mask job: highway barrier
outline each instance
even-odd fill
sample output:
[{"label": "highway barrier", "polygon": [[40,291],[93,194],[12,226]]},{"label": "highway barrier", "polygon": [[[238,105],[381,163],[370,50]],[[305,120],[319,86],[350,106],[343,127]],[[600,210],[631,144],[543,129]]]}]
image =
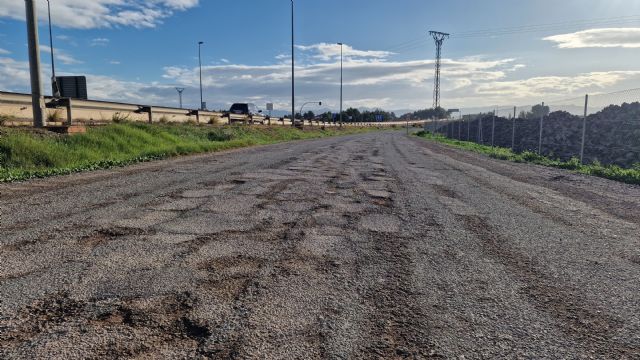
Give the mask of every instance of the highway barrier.
[{"label": "highway barrier", "polygon": [[[46,120],[49,125],[99,125],[127,121],[133,122],[170,123],[228,124],[229,120],[220,112],[206,111],[139,104],[120,103],[106,101],[71,99],[55,99],[51,97],[44,97],[47,104]],[[0,92],[0,115],[5,126],[30,126],[33,122],[31,99],[31,94],[4,92]],[[343,126],[420,126],[429,121],[423,120],[407,121],[363,123],[344,123]],[[304,120],[304,126],[341,126],[337,123]],[[290,119],[274,118],[264,122],[269,125],[291,125]]]}]

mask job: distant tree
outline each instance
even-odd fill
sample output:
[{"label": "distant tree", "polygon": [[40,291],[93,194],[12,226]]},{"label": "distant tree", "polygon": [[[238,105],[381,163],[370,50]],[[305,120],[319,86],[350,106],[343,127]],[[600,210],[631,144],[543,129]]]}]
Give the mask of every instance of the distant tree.
[{"label": "distant tree", "polygon": [[532,106],[531,111],[521,111],[519,117],[525,119],[538,119],[543,116],[547,116],[550,114],[550,110],[549,106],[544,106],[540,104]]},{"label": "distant tree", "polygon": [[343,117],[343,121],[348,122],[353,122],[360,121],[361,115],[360,111],[358,109],[354,108],[348,108],[344,113]]},{"label": "distant tree", "polygon": [[303,116],[305,120],[313,120],[315,119],[315,115],[313,111],[309,110],[311,111],[306,112]]},{"label": "distant tree", "polygon": [[439,108],[434,108],[422,110],[414,111],[416,112],[406,114],[401,117],[402,120],[417,119],[449,119],[450,115],[444,108],[438,107]]}]

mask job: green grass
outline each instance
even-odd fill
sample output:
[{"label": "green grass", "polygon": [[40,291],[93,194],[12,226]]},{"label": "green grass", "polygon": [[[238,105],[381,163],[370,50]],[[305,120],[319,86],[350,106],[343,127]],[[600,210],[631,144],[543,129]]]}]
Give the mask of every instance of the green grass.
[{"label": "green grass", "polygon": [[90,128],[87,133],[71,136],[65,136],[30,129],[0,128],[0,182],[16,181],[127,165],[139,162],[166,158],[175,156],[208,152],[288,141],[316,138],[367,131],[363,129],[350,128],[321,130],[317,129],[303,131],[288,127],[262,127],[230,126],[220,127],[166,124],[137,124],[125,122],[102,127]]},{"label": "green grass", "polygon": [[417,136],[449,145],[458,148],[487,155],[493,158],[521,163],[532,163],[545,166],[564,169],[583,174],[601,177],[631,184],[640,184],[640,163],[629,169],[614,165],[603,165],[599,163],[587,164],[581,164],[579,159],[575,158],[568,161],[556,160],[527,151],[521,153],[517,153],[508,148],[493,147],[465,141],[461,141],[447,138],[441,135],[436,135],[425,131],[421,131],[415,134]]}]

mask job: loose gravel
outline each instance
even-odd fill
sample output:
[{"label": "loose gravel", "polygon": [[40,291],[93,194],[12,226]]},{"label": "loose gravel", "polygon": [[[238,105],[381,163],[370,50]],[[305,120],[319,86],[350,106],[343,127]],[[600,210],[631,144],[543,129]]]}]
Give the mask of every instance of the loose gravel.
[{"label": "loose gravel", "polygon": [[212,358],[336,359],[511,358],[640,358],[640,187],[524,164],[507,163],[406,136],[401,132],[381,132],[275,145],[135,165],[131,167],[0,186],[0,359]]}]

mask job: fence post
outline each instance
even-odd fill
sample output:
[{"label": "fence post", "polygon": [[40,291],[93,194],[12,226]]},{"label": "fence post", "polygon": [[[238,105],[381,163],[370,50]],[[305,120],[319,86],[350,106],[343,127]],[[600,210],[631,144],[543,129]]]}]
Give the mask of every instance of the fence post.
[{"label": "fence post", "polygon": [[516,118],[517,114],[516,116],[517,107],[514,106],[514,115],[512,123],[512,145],[511,147],[512,151],[515,151],[515,134]]},{"label": "fence post", "polygon": [[585,146],[586,130],[586,122],[588,110],[588,103],[589,97],[588,93],[585,97],[584,115],[583,117],[582,136],[580,152],[580,160],[581,164],[584,164],[584,150]]},{"label": "fence post", "polygon": [[540,126],[539,124],[540,129],[539,138],[538,155],[541,155],[542,145],[543,128],[544,112],[544,102],[542,102],[542,106],[540,120]]},{"label": "fence post", "polygon": [[492,141],[492,147],[494,147],[495,141],[495,127],[496,113],[497,109],[494,109],[492,121],[492,138],[491,143]]},{"label": "fence post", "polygon": [[479,125],[478,127],[479,135],[479,143],[482,144],[484,143],[483,134],[483,129],[482,116],[480,116],[478,121]]},{"label": "fence post", "polygon": [[467,141],[470,141],[470,130],[471,120],[471,116],[469,116],[469,118],[467,122]]},{"label": "fence post", "polygon": [[66,124],[69,126],[71,126],[73,122],[72,113],[72,99],[68,97],[66,105],[67,115],[67,120]]}]

